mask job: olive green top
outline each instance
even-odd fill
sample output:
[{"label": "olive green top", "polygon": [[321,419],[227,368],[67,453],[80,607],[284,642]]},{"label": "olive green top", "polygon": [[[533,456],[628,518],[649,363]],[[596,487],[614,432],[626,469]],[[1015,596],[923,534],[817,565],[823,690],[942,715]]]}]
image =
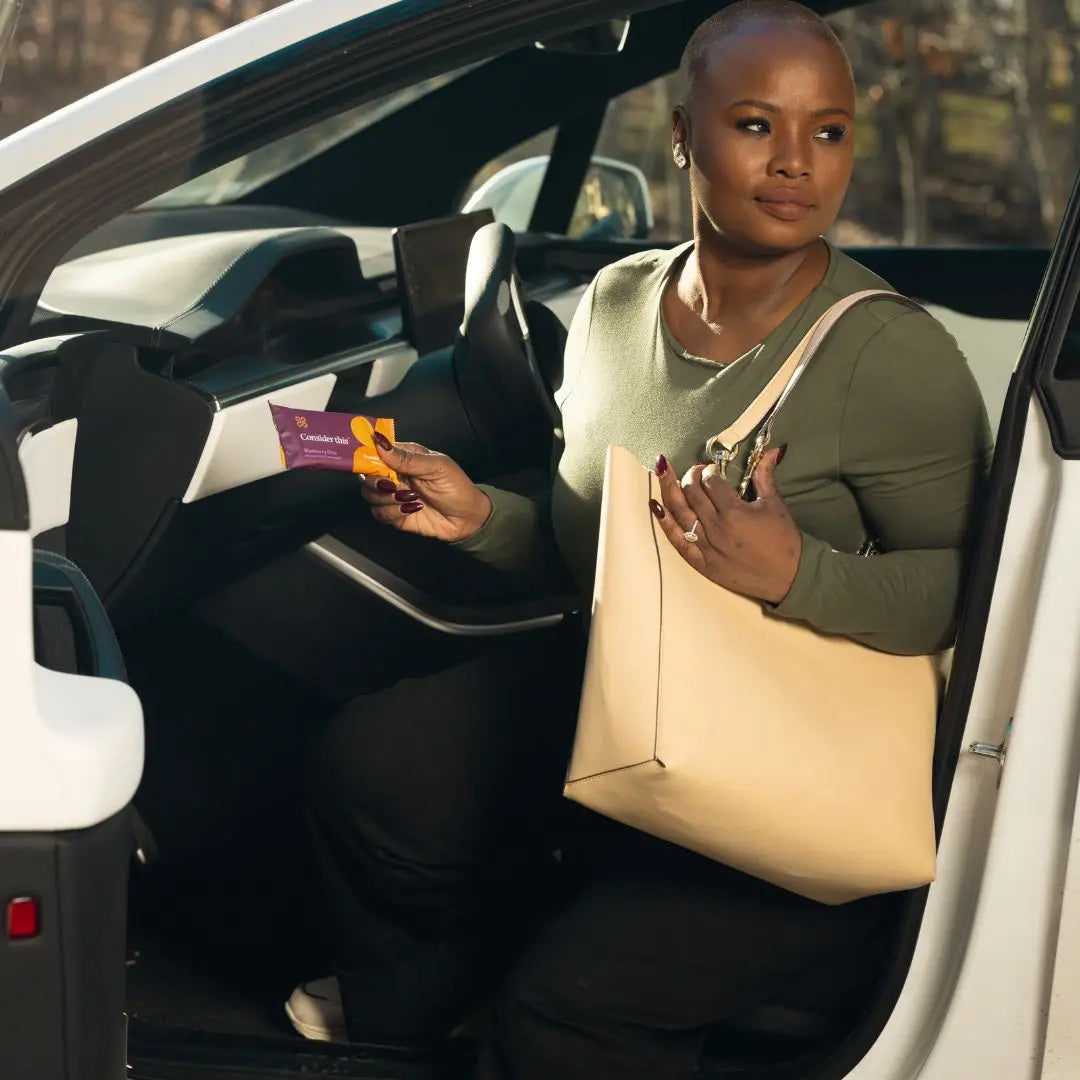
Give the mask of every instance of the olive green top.
[{"label": "olive green top", "polygon": [[[955,341],[934,317],[886,298],[864,302],[843,317],[816,355],[775,421],[771,446],[789,445],[776,477],[778,488],[804,536],[800,564],[789,594],[770,612],[895,653],[927,653],[950,643],[980,493],[993,445],[981,394]],[[680,477],[693,463],[705,460],[705,441],[732,423],[763,388],[815,320],[836,300],[859,290],[890,288],[884,281],[833,247],[823,283],[756,349],[726,366],[689,355],[672,338],[662,314],[661,297],[670,273],[690,246],[642,252],[603,269],[584,295],[570,330],[558,399],[563,421],[561,445],[550,505],[487,487],[494,508],[486,526],[459,546],[492,566],[536,582],[556,564],[556,544],[584,595],[592,595],[606,448],[622,444],[650,467],[663,451]],[[884,553],[868,559],[855,554],[870,535],[878,540]],[[738,482],[748,445],[728,476]]]}]

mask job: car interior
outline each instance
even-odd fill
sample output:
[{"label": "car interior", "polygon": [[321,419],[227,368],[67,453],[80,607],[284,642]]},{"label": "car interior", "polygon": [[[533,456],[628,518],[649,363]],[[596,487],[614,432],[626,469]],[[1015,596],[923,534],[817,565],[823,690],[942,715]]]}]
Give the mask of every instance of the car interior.
[{"label": "car interior", "polygon": [[[588,603],[571,592],[519,595],[455,549],[384,529],[370,520],[351,474],[283,469],[267,403],[395,418],[398,436],[446,451],[478,480],[529,493],[546,485],[565,331],[586,285],[603,266],[656,244],[642,211],[570,234],[605,112],[616,97],[676,69],[689,30],[720,4],[688,1],[636,12],[619,34],[606,28],[492,54],[245,189],[238,198],[205,205],[141,204],[85,235],[52,271],[21,344],[5,351],[7,390],[21,413],[27,446],[76,427],[68,523],[39,530],[37,546],[65,555],[82,569],[106,605],[146,717],[146,766],[136,805],[143,823],[129,897],[128,1013],[143,1046],[212,1046],[221,1054],[305,1054],[352,1063],[382,1053],[387,1076],[463,1076],[473,1044],[463,1037],[436,1051],[304,1046],[288,1027],[280,1006],[296,983],[329,972],[330,944],[304,830],[301,783],[304,754],[315,733],[348,701],[418,671],[402,656],[471,654],[502,634],[532,634]],[[849,254],[928,307],[959,340],[996,424],[1049,253],[1047,248],[848,246]],[[869,1013],[885,1007],[912,946],[912,918],[901,897],[892,940],[858,972],[821,970],[768,1001],[752,1003],[711,1039],[703,1076],[818,1076]],[[497,204],[465,206],[472,181],[488,162],[554,128],[554,138],[527,222],[509,221]],[[77,643],[59,611],[42,606],[37,623],[38,661],[61,670],[79,670]],[[23,459],[31,492],[47,499],[55,480],[45,453]]]}]

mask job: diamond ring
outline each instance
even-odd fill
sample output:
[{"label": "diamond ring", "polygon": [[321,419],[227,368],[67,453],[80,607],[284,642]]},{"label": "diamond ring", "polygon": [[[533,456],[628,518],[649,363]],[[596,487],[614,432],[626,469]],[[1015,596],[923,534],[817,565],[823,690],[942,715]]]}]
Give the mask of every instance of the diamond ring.
[{"label": "diamond ring", "polygon": [[699,526],[699,522],[696,518],[691,529],[683,534],[684,538],[687,542],[695,544],[699,542],[699,538],[697,532]]}]

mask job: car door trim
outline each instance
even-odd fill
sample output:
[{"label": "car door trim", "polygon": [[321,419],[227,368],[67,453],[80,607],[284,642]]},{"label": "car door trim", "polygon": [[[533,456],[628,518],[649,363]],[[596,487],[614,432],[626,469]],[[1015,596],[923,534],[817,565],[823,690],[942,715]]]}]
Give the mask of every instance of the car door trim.
[{"label": "car door trim", "polygon": [[68,523],[78,424],[77,418],[70,418],[39,431],[25,433],[19,443],[18,456],[24,475],[29,499],[31,536],[36,536]]},{"label": "car door trim", "polygon": [[[327,535],[304,546],[312,555],[415,621],[448,635],[468,637],[482,637],[506,635],[555,626],[571,613],[570,606],[524,617],[511,616],[500,618],[498,610],[452,608],[425,597],[414,588],[332,536]],[[444,609],[440,614],[432,609],[437,605]]]}]

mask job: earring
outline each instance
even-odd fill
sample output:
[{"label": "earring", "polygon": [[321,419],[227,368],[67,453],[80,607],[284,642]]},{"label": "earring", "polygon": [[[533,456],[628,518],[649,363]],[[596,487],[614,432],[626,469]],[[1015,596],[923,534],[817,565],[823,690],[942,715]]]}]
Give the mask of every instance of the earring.
[{"label": "earring", "polygon": [[673,153],[674,164],[679,168],[683,169],[687,167],[688,163],[684,145],[680,143],[675,146]]}]

